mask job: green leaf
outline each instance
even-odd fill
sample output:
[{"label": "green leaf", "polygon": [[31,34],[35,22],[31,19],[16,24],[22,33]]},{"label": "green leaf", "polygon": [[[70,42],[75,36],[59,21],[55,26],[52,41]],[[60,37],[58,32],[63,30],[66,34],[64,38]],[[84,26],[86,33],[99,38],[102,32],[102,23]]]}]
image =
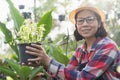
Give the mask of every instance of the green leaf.
[{"label": "green leaf", "polygon": [[8,29],[7,28],[5,24],[0,22],[0,28],[3,33],[5,36],[6,41],[8,42],[12,42],[13,38],[11,31]]},{"label": "green leaf", "polygon": [[13,36],[10,30],[8,29],[7,28],[5,24],[0,22],[0,29],[3,33],[5,35],[5,39],[6,41],[10,46],[16,53],[18,55],[17,43],[16,45],[14,42],[14,46],[12,42],[13,42]]},{"label": "green leaf", "polygon": [[5,0],[8,2],[11,15],[14,22],[15,28],[18,32],[19,30],[21,25],[23,24],[24,20],[23,16],[19,13],[19,11],[15,8],[13,2],[12,4],[12,0]]},{"label": "green leaf", "polygon": [[18,63],[8,59],[6,59],[6,61],[11,68],[12,71],[13,69],[13,73],[14,72],[23,80],[27,80],[28,76],[31,74],[31,70],[29,66],[22,66],[18,64]]},{"label": "green leaf", "polygon": [[50,56],[51,56],[56,60],[59,62],[64,64],[67,65],[69,60],[68,57],[63,54],[63,52],[59,46],[51,45],[50,44],[49,51]]},{"label": "green leaf", "polygon": [[37,73],[41,72],[43,69],[42,65],[41,67],[40,65],[39,67],[34,69],[30,75],[29,78],[29,80],[31,80],[35,77]]},{"label": "green leaf", "polygon": [[11,58],[17,61],[18,63],[19,59],[18,56],[15,54],[11,54]]},{"label": "green leaf", "polygon": [[15,80],[18,80],[16,74],[14,72],[7,68],[2,66],[0,66],[0,72],[4,73],[8,76],[9,76]]},{"label": "green leaf", "polygon": [[22,66],[20,69],[20,72],[19,76],[20,76],[22,80],[27,80],[28,76],[31,74],[31,70],[30,67],[26,66]]},{"label": "green leaf", "polygon": [[6,59],[6,63],[7,62],[10,67],[11,65],[11,67],[18,75],[22,74],[20,72],[20,67],[21,67],[18,63],[8,59]]},{"label": "green leaf", "polygon": [[37,27],[38,26],[39,26],[43,24],[45,24],[44,28],[45,28],[44,34],[43,35],[43,39],[47,36],[50,31],[52,27],[52,14],[51,16],[52,11],[53,10],[49,11],[43,15],[39,22],[38,23]]}]

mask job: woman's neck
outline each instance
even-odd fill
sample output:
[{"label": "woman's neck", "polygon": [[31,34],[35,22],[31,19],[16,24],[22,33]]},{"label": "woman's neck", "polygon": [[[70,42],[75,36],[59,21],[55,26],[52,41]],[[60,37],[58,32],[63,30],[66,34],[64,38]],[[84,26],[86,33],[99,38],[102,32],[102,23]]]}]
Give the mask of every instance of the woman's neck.
[{"label": "woman's neck", "polygon": [[85,38],[87,46],[87,50],[89,53],[91,49],[93,44],[96,39],[97,38],[94,37],[86,39]]}]

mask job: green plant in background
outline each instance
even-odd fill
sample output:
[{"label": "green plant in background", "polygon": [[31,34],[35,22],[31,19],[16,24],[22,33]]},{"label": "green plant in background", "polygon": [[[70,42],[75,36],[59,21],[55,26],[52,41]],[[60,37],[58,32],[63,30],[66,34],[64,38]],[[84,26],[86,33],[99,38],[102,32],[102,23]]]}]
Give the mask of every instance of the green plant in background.
[{"label": "green plant in background", "polygon": [[6,59],[6,61],[4,61],[8,64],[5,66],[1,66],[0,68],[0,72],[4,73],[8,76],[9,76],[14,80],[32,80],[35,76],[36,75],[40,72],[44,73],[46,78],[47,78],[47,74],[44,70],[42,66],[37,67],[39,68],[35,68],[33,69],[32,67],[26,66],[22,66],[20,65],[16,62],[12,60]]},{"label": "green plant in background", "polygon": [[[12,34],[12,31],[7,28],[5,24],[0,22],[0,29],[3,33],[5,36],[5,42],[8,43],[13,50],[17,56],[13,56],[16,58],[13,58],[18,60],[19,56],[17,45],[16,38],[18,39],[19,37],[17,35],[19,32],[21,28],[19,28],[24,26],[22,26],[25,20],[21,15],[17,9],[16,9],[11,1],[12,0],[5,0],[8,2],[11,15],[15,25],[14,24],[14,28],[17,33],[17,34],[13,35],[15,34]],[[41,29],[39,30],[43,29],[43,26],[45,30],[44,31],[43,38],[45,38],[50,31],[52,26],[52,15],[51,17],[52,10],[47,12],[46,11],[45,15],[43,15],[39,22],[37,24],[35,23],[34,22],[35,26],[33,27],[38,26],[37,28],[38,33],[39,31],[38,29]],[[11,76],[14,80],[17,80],[14,73],[16,72],[17,74],[18,72],[15,71],[10,68],[9,70],[7,67],[7,65],[5,65],[5,69],[3,66],[0,66],[0,70],[1,72],[7,74],[5,75],[9,76],[12,74],[15,76]],[[29,67],[25,66],[24,72],[19,74],[23,75],[21,74],[26,73],[27,69],[28,71],[32,68],[29,69]],[[15,66],[18,66],[22,68],[23,67],[18,64],[15,64]],[[25,77],[26,79],[25,75],[23,78],[22,76],[22,80],[26,80]],[[34,68],[32,70],[33,72],[36,71]],[[28,37],[32,38],[31,35]],[[44,69],[40,66],[43,71]],[[20,70],[19,67],[18,69]],[[38,69],[40,68],[35,68]],[[36,75],[31,75],[34,76]],[[31,77],[30,75],[29,78]],[[44,27],[43,25],[44,23]],[[26,35],[25,33],[24,35]],[[11,67],[13,67],[12,65]],[[22,70],[23,72],[23,69]]]},{"label": "green plant in background", "polygon": [[[45,40],[47,36],[51,30],[52,26],[52,18],[51,14],[53,10],[51,10],[47,12],[41,17],[40,21],[38,21],[37,26],[38,28],[39,26],[44,24],[44,28],[45,30],[43,32],[43,39],[42,37],[43,41],[43,45],[44,43],[46,40]],[[13,19],[15,26],[14,24],[15,30],[16,32],[17,30],[17,34],[19,32],[20,28],[23,24],[25,20],[23,18],[19,12],[14,6],[11,1],[12,0],[5,0],[8,2],[11,15],[12,15],[12,19]],[[9,45],[15,48],[12,48],[15,52],[17,55],[18,57],[19,55],[18,56],[17,42],[14,41],[16,41],[13,36],[16,36],[14,35],[13,35],[11,30],[8,29],[4,23],[0,23],[0,28],[3,33],[4,33],[6,42],[11,44]],[[58,51],[57,54],[57,56],[61,55]],[[53,51],[52,53],[56,53],[56,52]],[[46,42],[45,45],[47,45]],[[60,45],[55,45],[58,46]],[[65,54],[61,54],[63,55]],[[55,55],[54,57],[56,57]],[[49,45],[48,46],[49,48]]]},{"label": "green plant in background", "polygon": [[14,39],[11,31],[7,28],[5,24],[0,22],[0,29],[3,33],[5,36],[5,42],[9,44],[9,45],[16,54],[18,57],[18,53],[17,44],[12,42],[14,42]]},{"label": "green plant in background", "polygon": [[64,56],[65,51],[63,51],[62,47],[55,44],[47,44],[49,45],[45,45],[46,49],[46,51],[48,54],[50,56],[59,62],[65,64],[63,65],[67,65],[67,64],[69,60],[69,59],[65,54]]},{"label": "green plant in background", "polygon": [[[7,28],[5,24],[0,22],[0,30],[2,31],[5,36],[5,42],[9,44],[12,49],[14,50],[18,57],[19,55],[18,56],[19,53],[18,52],[16,38],[15,40],[14,37],[15,35],[17,39],[17,36],[18,38],[17,34],[12,34],[12,31]],[[23,24],[25,20],[18,10],[16,9],[11,1],[12,0],[5,0],[7,1],[9,5],[10,13],[12,17],[14,24],[15,33],[16,31],[18,33],[20,29],[20,28]],[[46,12],[42,17],[40,20],[39,22],[38,20],[37,27],[39,27],[39,26],[44,24],[44,28],[45,30],[43,35],[43,39],[42,37],[43,41],[51,30],[52,26],[52,18],[51,14],[53,10],[49,10],[51,11]]]},{"label": "green plant in background", "polygon": [[[116,45],[120,46],[120,36],[119,38],[120,34],[120,30],[119,30],[115,32],[114,33],[113,40],[118,44]],[[119,25],[119,27],[120,27],[120,26]]]},{"label": "green plant in background", "polygon": [[[37,37],[33,38],[32,34],[30,33],[30,34],[28,34],[28,38],[31,39],[29,40],[30,43],[31,41],[35,41],[35,39],[37,40],[41,40],[42,43],[43,43],[43,45],[46,48],[47,52],[51,58],[51,57],[55,59],[58,61],[66,65],[68,61],[69,60],[68,57],[66,55],[64,55],[64,52],[59,45],[56,45],[54,43],[51,43],[49,44],[49,41],[46,40],[47,39],[47,35],[49,34],[50,31],[51,31],[51,28],[52,28],[52,17],[51,14],[53,10],[51,10],[47,12],[41,17],[40,21],[37,22],[37,23],[33,23],[29,25],[33,28],[34,25],[34,28],[36,28],[36,31],[38,31],[39,34],[39,29],[42,30],[42,33],[40,33],[40,34],[42,34],[42,36],[40,36],[36,34],[37,35]],[[14,7],[13,3],[11,2],[11,0],[6,0],[8,3],[9,4],[10,13],[14,22],[14,28],[17,34],[12,34],[12,31],[8,29],[6,26],[5,23],[2,23],[0,22],[0,29],[2,31],[5,36],[5,42],[8,43],[17,56],[14,55],[14,58],[13,59],[18,60],[19,57],[18,48],[17,48],[17,40],[21,42],[25,42],[22,40],[22,37],[24,34],[21,33],[22,30],[25,30],[26,27],[25,27],[24,23],[26,20],[21,15],[18,10]],[[15,77],[17,73],[19,76],[21,76],[22,80],[26,80],[26,76],[31,77],[31,76],[28,76],[30,72],[31,73],[31,69],[33,72],[36,72],[36,70],[34,71],[34,69],[32,69],[29,67],[28,66],[21,66],[18,64],[13,62],[13,60],[7,60],[7,64],[12,67],[14,66],[17,66],[17,68],[15,67],[15,69],[11,68],[8,67],[6,64],[5,66],[0,66],[0,70],[2,73],[5,73],[8,76],[12,77],[14,80],[17,80],[16,77]],[[23,74],[26,73],[26,71],[28,71],[28,73],[27,74],[22,76],[22,73],[19,73],[19,71],[21,71],[22,70]],[[41,70],[44,70],[40,65],[40,68]],[[38,39],[38,36],[40,37],[40,39]],[[13,62],[13,65],[9,63],[12,63]],[[35,69],[39,69],[39,67]],[[42,40],[41,40],[41,37],[42,37]],[[33,75],[34,77],[35,75]],[[20,35],[18,36],[18,35]],[[16,40],[16,39],[18,39]],[[18,68],[18,70],[17,69]],[[23,70],[23,69],[25,69]],[[18,70],[20,70],[18,71]],[[29,30],[28,30],[29,31]],[[26,34],[25,34],[26,35]],[[21,36],[21,37],[20,37]],[[30,70],[30,71],[29,70]],[[40,72],[40,71],[39,71]],[[16,74],[15,73],[16,73]],[[21,74],[21,75],[20,74]]]}]

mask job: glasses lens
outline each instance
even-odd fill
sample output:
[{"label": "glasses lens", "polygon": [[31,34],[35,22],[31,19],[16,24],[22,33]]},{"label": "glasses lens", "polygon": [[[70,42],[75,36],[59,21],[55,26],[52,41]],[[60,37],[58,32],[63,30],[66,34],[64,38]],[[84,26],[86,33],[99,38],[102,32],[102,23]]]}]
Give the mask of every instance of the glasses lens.
[{"label": "glasses lens", "polygon": [[83,24],[84,20],[84,18],[80,18],[78,19],[77,20],[77,24],[79,25]]},{"label": "glasses lens", "polygon": [[86,18],[87,23],[89,23],[90,24],[94,22],[95,19],[96,18],[91,16]]}]

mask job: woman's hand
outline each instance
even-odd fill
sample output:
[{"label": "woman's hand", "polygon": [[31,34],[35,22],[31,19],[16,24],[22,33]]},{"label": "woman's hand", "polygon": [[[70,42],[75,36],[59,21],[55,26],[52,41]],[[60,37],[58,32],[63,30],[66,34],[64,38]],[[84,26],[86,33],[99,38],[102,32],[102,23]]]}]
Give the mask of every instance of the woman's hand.
[{"label": "woman's hand", "polygon": [[32,55],[36,56],[36,58],[28,59],[28,63],[29,61],[28,65],[32,65],[38,67],[36,66],[42,65],[46,68],[47,68],[50,62],[50,58],[46,53],[46,52],[41,45],[35,44],[31,44],[31,46],[26,46],[26,53]]}]

